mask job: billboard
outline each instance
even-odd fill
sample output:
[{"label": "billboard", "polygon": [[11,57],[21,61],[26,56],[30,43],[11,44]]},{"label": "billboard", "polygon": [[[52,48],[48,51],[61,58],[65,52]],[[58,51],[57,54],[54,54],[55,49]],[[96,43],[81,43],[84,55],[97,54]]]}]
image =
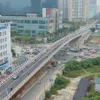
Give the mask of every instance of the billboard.
[{"label": "billboard", "polygon": [[42,11],[42,16],[45,17],[51,17],[51,9],[49,8],[43,8]]},{"label": "billboard", "polygon": [[4,25],[0,26],[0,31],[2,29],[6,29],[8,26],[8,24],[2,24]]},{"label": "billboard", "polygon": [[47,8],[46,11],[46,17],[50,17],[51,13],[51,9],[49,8]]}]

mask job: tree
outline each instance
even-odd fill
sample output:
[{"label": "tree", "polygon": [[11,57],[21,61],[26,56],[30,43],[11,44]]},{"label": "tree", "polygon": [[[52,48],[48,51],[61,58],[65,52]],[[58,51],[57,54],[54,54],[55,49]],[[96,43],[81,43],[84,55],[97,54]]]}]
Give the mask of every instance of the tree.
[{"label": "tree", "polygon": [[82,68],[86,68],[93,67],[93,65],[92,61],[87,59],[88,60],[81,61],[81,66]]},{"label": "tree", "polygon": [[45,93],[45,97],[46,99],[50,98],[52,94],[51,93],[50,91],[46,91]]},{"label": "tree", "polygon": [[22,38],[22,40],[26,42],[30,40],[30,36],[24,35]]},{"label": "tree", "polygon": [[62,76],[59,75],[59,77],[58,75],[55,81],[54,87],[58,90],[64,88],[68,85],[70,81]]},{"label": "tree", "polygon": [[11,49],[12,55],[15,56],[16,56],[16,53],[14,49]]},{"label": "tree", "polygon": [[91,32],[94,33],[96,29],[94,28],[90,28]]}]

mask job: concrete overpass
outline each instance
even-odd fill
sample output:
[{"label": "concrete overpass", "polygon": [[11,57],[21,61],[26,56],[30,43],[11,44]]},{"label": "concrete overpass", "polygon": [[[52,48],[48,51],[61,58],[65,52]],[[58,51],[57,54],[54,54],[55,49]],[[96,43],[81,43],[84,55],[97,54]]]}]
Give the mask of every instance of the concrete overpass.
[{"label": "concrete overpass", "polygon": [[[34,63],[34,61],[27,65],[28,66],[24,68],[23,71],[24,72],[19,72],[18,74],[20,77],[16,80],[9,79],[7,82],[0,87],[0,100],[9,100],[20,88],[34,76],[36,72],[40,70],[45,64],[46,63],[50,60],[53,56],[54,55],[62,48],[70,42],[75,39],[82,36],[87,34],[89,32],[89,28],[93,27],[95,25],[93,24],[89,25],[88,25],[84,27],[83,27],[80,29],[71,34],[70,34],[63,38],[59,40],[54,43],[53,44],[51,47],[44,52],[43,52],[40,54],[39,55],[37,58],[37,60],[36,58]],[[12,88],[12,90],[9,89]]]}]

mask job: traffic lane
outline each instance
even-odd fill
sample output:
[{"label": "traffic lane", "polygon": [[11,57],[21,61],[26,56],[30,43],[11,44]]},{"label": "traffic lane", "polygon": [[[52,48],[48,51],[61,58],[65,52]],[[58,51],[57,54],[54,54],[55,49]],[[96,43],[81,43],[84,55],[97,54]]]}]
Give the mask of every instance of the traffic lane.
[{"label": "traffic lane", "polygon": [[[10,86],[10,85],[15,81],[17,80],[13,80],[12,77],[8,82],[0,87],[0,96],[2,92],[3,92],[5,91],[1,91],[4,90]],[[24,72],[29,68],[25,68],[23,71],[18,73],[19,78],[22,74],[25,74],[22,72]]]},{"label": "traffic lane", "polygon": [[[9,87],[11,87],[12,89],[15,89],[17,85],[18,86],[29,75],[29,73],[31,73],[31,71],[33,71],[35,68],[34,69],[31,69],[31,71],[30,72],[27,72],[17,79],[17,80],[14,81],[12,84],[11,83]],[[0,97],[5,98],[7,96],[7,90],[6,90],[0,95]],[[32,67],[33,68],[33,67]],[[10,91],[11,92],[11,91]]]},{"label": "traffic lane", "polygon": [[[7,88],[9,88],[7,87],[15,81],[15,79],[14,81],[11,77],[11,79],[6,82],[8,83],[3,84],[0,88],[0,95],[3,91],[4,90]],[[22,74],[22,72],[19,72],[18,75],[21,76]]]}]

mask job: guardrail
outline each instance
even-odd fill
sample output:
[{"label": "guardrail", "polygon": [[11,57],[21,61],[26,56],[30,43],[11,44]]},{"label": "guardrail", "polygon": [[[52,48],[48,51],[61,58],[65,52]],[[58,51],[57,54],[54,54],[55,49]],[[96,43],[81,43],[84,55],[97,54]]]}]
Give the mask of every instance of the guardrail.
[{"label": "guardrail", "polygon": [[[52,47],[56,45],[58,48],[54,52],[52,52],[52,54],[46,60],[40,64],[40,66],[38,66],[38,68],[35,69],[34,72],[30,74],[28,77],[26,77],[26,79],[21,82],[13,91],[8,94],[8,96],[3,99],[3,100],[7,100],[10,99],[13,96],[13,94],[15,94],[37,71],[40,70],[40,69],[48,60],[51,59],[54,54],[57,53],[64,46],[71,41],[74,39],[80,36],[83,35],[83,33],[75,33],[75,34],[71,34],[71,35],[69,35],[60,40],[53,45],[51,46],[51,50],[50,51],[48,51],[48,53],[52,51]],[[86,31],[86,29],[85,29],[85,33],[84,34],[86,34],[88,31]],[[58,43],[60,43],[60,45]],[[87,30],[88,30],[88,29]],[[61,43],[60,42],[61,42]],[[57,45],[58,44],[58,45]]]}]

